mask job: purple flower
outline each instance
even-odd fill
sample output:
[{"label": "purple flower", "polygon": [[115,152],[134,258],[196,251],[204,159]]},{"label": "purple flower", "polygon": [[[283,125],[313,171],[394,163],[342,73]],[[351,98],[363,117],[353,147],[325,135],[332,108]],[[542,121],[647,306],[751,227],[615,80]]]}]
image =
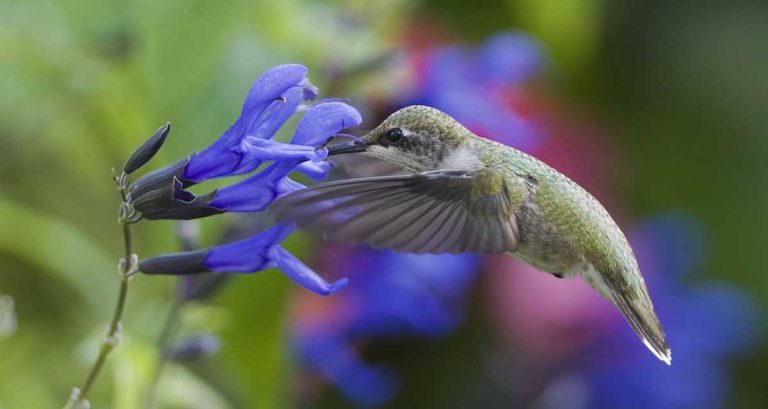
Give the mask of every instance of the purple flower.
[{"label": "purple flower", "polygon": [[[229,129],[208,148],[181,161],[145,175],[131,185],[131,200],[133,207],[144,219],[192,219],[225,212],[250,212],[264,210],[271,201],[281,195],[303,187],[287,178],[294,169],[317,179],[323,178],[332,167],[326,160],[328,150],[321,147],[331,136],[346,128],[357,126],[362,120],[358,112],[346,103],[335,101],[322,102],[309,108],[301,120],[290,143],[281,143],[271,139],[283,124],[296,113],[300,105],[315,95],[316,91],[306,79],[307,67],[294,64],[279,66],[266,71],[253,84],[244,102],[241,115]],[[236,175],[252,172],[266,161],[275,161],[265,169],[244,180],[214,192],[198,196],[184,189],[211,178]]]},{"label": "purple flower", "polygon": [[[273,141],[263,145],[262,157],[268,157],[276,162],[249,178],[217,191],[210,206],[223,210],[244,212],[264,210],[271,202],[282,195],[305,187],[286,176],[304,162],[301,152],[306,149],[311,149],[311,153],[307,150],[308,159],[312,155],[319,160],[325,159],[328,151],[324,148],[316,152],[315,148],[323,144],[333,135],[345,129],[359,125],[362,119],[357,111],[345,103],[332,101],[321,103],[312,107],[299,122],[296,131],[290,144],[281,144]],[[314,162],[308,162],[313,165],[297,169],[311,174],[316,179],[323,179],[331,166],[323,166]]]},{"label": "purple flower", "polygon": [[337,292],[347,284],[348,280],[344,278],[330,284],[325,281],[316,273],[279,245],[294,230],[294,226],[278,225],[247,239],[232,243],[214,247],[208,250],[202,264],[210,271],[242,272],[246,273],[264,270],[269,268],[276,267],[283,271],[289,278],[306,289],[321,295],[327,295]]},{"label": "purple flower", "polygon": [[[346,103],[328,100],[310,107],[301,119],[290,143],[280,143],[271,139],[278,130],[297,110],[299,105],[316,94],[316,90],[306,80],[306,67],[294,64],[275,67],[262,74],[254,83],[244,102],[240,118],[210,147],[184,160],[145,175],[132,185],[131,201],[135,209],[148,219],[191,219],[224,212],[257,212],[265,209],[280,196],[304,187],[288,177],[295,169],[317,178],[323,178],[331,167],[326,164],[327,149],[321,147],[331,136],[347,128],[359,125],[362,120],[359,113]],[[245,239],[200,250],[166,254],[150,258],[140,263],[139,270],[148,274],[170,274],[181,275],[214,272],[252,273],[275,267],[281,270],[291,279],[307,289],[321,295],[331,294],[341,289],[348,280],[342,279],[330,284],[279,245],[294,230],[293,226],[278,225]],[[254,171],[265,161],[272,162],[246,179],[200,197],[183,189],[210,178],[242,174]],[[182,289],[185,297],[193,298],[203,296],[207,290],[207,280],[198,287],[191,283]],[[140,155],[141,163],[149,155]],[[221,282],[211,278],[210,284]]]},{"label": "purple flower", "polygon": [[243,273],[253,273],[276,267],[292,280],[303,287],[319,295],[327,295],[337,292],[347,284],[348,280],[344,277],[331,284],[324,279],[279,245],[294,230],[293,226],[277,225],[246,239],[202,250],[165,254],[147,259],[141,262],[139,268],[144,274],[164,274],[181,275],[214,272]]},{"label": "purple flower", "polygon": [[247,173],[255,169],[265,160],[279,159],[275,156],[309,159],[313,158],[314,148],[305,146],[287,147],[279,145],[271,140],[279,129],[297,110],[302,103],[314,97],[317,91],[306,78],[307,67],[297,64],[288,64],[272,68],[263,73],[252,85],[242,107],[240,116],[219,139],[203,151],[192,155],[185,167],[182,175],[182,179],[195,183],[212,178]]}]

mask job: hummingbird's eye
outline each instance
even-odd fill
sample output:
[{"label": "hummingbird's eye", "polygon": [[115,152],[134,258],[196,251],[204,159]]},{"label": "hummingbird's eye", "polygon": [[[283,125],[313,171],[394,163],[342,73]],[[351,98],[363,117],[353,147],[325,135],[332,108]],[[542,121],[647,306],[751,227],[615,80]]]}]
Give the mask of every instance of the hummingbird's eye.
[{"label": "hummingbird's eye", "polygon": [[380,143],[385,146],[391,145],[395,145],[399,143],[403,140],[404,134],[401,128],[392,128],[385,132],[382,138],[380,138]]}]

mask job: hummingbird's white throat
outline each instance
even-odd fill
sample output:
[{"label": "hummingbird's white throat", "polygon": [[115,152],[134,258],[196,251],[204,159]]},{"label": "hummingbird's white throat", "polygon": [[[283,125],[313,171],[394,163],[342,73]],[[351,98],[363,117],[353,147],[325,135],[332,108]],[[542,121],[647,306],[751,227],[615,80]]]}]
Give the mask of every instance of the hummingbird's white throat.
[{"label": "hummingbird's white throat", "polygon": [[440,165],[440,169],[449,170],[461,170],[472,171],[483,167],[483,162],[479,159],[477,151],[464,146],[461,146],[453,150],[447,155],[446,155]]}]

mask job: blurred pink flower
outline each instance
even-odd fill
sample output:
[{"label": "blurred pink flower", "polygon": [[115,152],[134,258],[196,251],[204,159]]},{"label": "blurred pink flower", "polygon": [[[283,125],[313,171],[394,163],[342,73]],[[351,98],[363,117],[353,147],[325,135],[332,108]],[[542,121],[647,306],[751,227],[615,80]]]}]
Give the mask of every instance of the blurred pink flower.
[{"label": "blurred pink flower", "polygon": [[507,256],[488,258],[486,266],[489,271],[485,279],[489,314],[492,322],[504,342],[509,343],[514,350],[520,350],[525,359],[545,365],[561,361],[577,352],[589,344],[598,336],[600,331],[618,318],[611,305],[580,279],[558,279],[548,274],[540,272],[522,262]]}]

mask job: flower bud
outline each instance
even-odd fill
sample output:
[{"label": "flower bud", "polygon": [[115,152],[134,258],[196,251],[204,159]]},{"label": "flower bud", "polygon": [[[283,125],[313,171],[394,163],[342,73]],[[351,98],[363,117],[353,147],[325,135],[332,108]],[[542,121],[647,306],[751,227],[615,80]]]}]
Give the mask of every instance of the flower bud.
[{"label": "flower bud", "polygon": [[147,219],[163,219],[186,220],[199,218],[221,213],[225,210],[211,205],[216,194],[216,190],[205,195],[197,196],[183,189],[194,184],[181,178],[181,174],[189,159],[186,159],[146,174],[131,185],[130,190],[130,198],[131,204],[135,210],[141,213],[141,217]]},{"label": "flower bud", "polygon": [[164,143],[170,130],[170,123],[167,123],[161,127],[137,149],[131,155],[123,167],[123,171],[127,174],[131,174],[143,166],[152,159],[162,146]]},{"label": "flower bud", "polygon": [[184,252],[164,254],[143,260],[139,265],[139,270],[146,274],[163,274],[176,275],[197,274],[211,271],[203,264],[207,254],[207,250],[197,250]]}]

